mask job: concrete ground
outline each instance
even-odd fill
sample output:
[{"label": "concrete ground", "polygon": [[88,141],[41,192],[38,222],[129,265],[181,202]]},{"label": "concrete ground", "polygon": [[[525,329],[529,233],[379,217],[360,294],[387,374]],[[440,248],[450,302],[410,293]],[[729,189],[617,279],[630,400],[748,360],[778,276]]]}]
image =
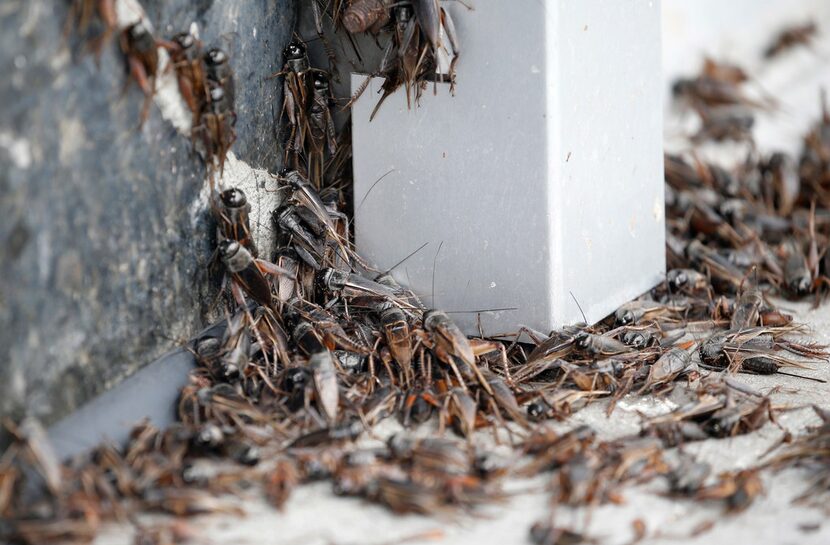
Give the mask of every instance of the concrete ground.
[{"label": "concrete ground", "polygon": [[[443,544],[482,543],[527,543],[529,526],[549,513],[544,480],[510,482],[507,488],[515,493],[506,503],[488,508],[482,517],[461,516],[439,519],[420,516],[397,516],[380,507],[360,500],[335,497],[328,482],[304,486],[295,491],[282,512],[275,511],[254,491],[237,500],[248,514],[205,516],[191,521],[200,543],[228,543],[265,545],[362,544],[381,544],[415,536],[410,543],[433,543],[424,533],[440,529]],[[703,51],[744,64],[757,75],[760,87],[781,100],[781,110],[759,120],[758,133],[761,149],[783,149],[794,153],[800,146],[800,137],[818,113],[819,87],[830,86],[830,32],[825,32],[814,49],[796,51],[771,64],[761,65],[758,53],[778,26],[813,18],[830,30],[830,6],[818,0],[787,2],[761,1],[667,0],[663,1],[666,78],[696,71]],[[662,498],[660,481],[626,489],[624,505],[599,507],[592,512],[560,508],[557,513],[557,524],[583,531],[607,544],[629,543],[634,536],[631,522],[640,518],[646,524],[646,543],[685,544],[771,543],[830,544],[830,522],[825,522],[826,511],[790,503],[808,485],[809,476],[804,470],[788,470],[777,474],[763,473],[765,494],[742,514],[725,516],[720,505]],[[771,392],[775,404],[789,409],[779,415],[780,424],[796,436],[818,421],[809,406],[815,404],[830,409],[830,385],[784,376],[741,376],[740,380],[764,392]],[[684,449],[713,465],[715,472],[751,467],[783,436],[780,428],[770,424],[749,435],[689,444]],[[642,414],[653,415],[672,409],[665,399],[628,397],[608,419],[600,402],[575,414],[565,425],[590,424],[604,440],[638,432]],[[780,302],[782,307],[792,311],[800,322],[808,324],[816,341],[830,344],[830,305],[813,311],[807,303]],[[676,149],[689,146],[679,135],[691,121],[668,108],[666,119],[667,146]],[[97,545],[129,544],[132,533],[112,524],[97,538]],[[744,150],[738,146],[727,146],[727,151],[710,152],[722,160],[741,156]],[[830,380],[830,365],[821,364],[803,374]],[[716,521],[711,531],[689,538],[690,531],[707,521]]]},{"label": "concrete ground", "polygon": [[[270,545],[302,545],[385,544],[408,538],[418,537],[407,543],[484,544],[527,543],[529,526],[549,514],[544,477],[531,480],[516,480],[506,485],[511,497],[505,504],[490,506],[479,516],[448,516],[441,519],[416,515],[397,516],[383,508],[356,498],[341,498],[332,494],[330,481],[303,486],[294,491],[282,512],[274,510],[255,489],[230,502],[243,508],[246,515],[210,515],[189,520],[197,536],[195,543]],[[825,510],[790,503],[809,485],[809,474],[803,470],[788,470],[778,473],[763,473],[765,492],[747,511],[738,515],[725,515],[721,504],[662,498],[662,480],[624,489],[625,504],[600,506],[590,513],[585,509],[557,508],[557,524],[579,530],[609,545],[630,543],[634,536],[632,524],[636,518],[646,523],[648,544],[679,544],[784,543],[826,545],[830,540],[830,523]],[[786,376],[739,375],[740,380],[762,392],[772,392],[773,403],[784,411],[777,417],[780,425],[797,436],[819,421],[810,407],[812,403],[830,410],[830,385]],[[686,444],[684,450],[713,466],[713,473],[753,467],[783,435],[781,428],[769,423],[753,434]],[[562,429],[586,423],[594,428],[601,439],[610,439],[638,433],[643,416],[655,416],[675,407],[670,401],[649,396],[630,396],[622,400],[610,418],[605,415],[605,403],[595,403],[576,413],[564,424],[549,424]],[[811,326],[815,341],[830,344],[830,305],[813,311],[809,304],[781,302],[782,306],[794,312],[798,320]],[[94,544],[99,545],[130,545],[133,529],[115,524],[106,526]],[[798,371],[805,375],[830,380],[830,365],[819,364],[811,371]],[[397,423],[389,420],[377,432],[382,438],[398,430]],[[710,521],[716,522],[710,531],[690,538],[694,529]],[[170,520],[163,517],[143,517],[146,524]],[[437,530],[443,532],[440,541],[426,536]],[[480,440],[487,444],[491,439],[484,433]]]}]

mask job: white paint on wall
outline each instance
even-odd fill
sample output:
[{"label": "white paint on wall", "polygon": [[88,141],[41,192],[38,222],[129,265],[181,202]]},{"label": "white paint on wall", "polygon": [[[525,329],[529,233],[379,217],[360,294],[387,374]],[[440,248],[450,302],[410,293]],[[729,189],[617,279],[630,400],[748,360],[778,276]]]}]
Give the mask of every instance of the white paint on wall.
[{"label": "white paint on wall", "polygon": [[[274,248],[274,235],[269,214],[281,204],[282,194],[276,190],[275,178],[265,170],[253,168],[230,151],[227,155],[221,175],[215,175],[216,187],[219,191],[232,187],[238,187],[244,191],[251,206],[250,214],[252,234],[257,245],[261,250],[263,257],[270,257],[268,249]],[[169,122],[183,137],[190,138],[192,127],[192,115],[180,93],[176,73],[169,65],[170,59],[168,52],[164,48],[158,47],[159,62],[158,73],[153,101],[158,108],[163,119]],[[123,29],[139,21],[152,31],[152,23],[147,19],[145,11],[137,0],[116,0],[116,11],[119,27]],[[199,221],[202,211],[210,206],[210,183],[206,180],[199,194],[189,207],[190,218],[194,223]],[[195,22],[190,25],[190,33],[199,38],[199,27]],[[219,165],[213,165],[213,170],[219,173]]]},{"label": "white paint on wall", "polygon": [[28,169],[32,163],[32,152],[30,143],[27,139],[19,137],[8,131],[0,131],[0,148],[5,149],[9,155],[11,160],[18,169]]}]

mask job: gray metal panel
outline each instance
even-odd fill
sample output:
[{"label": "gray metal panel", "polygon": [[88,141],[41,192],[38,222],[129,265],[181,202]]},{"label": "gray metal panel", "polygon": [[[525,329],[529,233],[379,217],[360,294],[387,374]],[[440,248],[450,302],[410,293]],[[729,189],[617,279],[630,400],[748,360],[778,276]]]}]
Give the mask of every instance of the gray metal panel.
[{"label": "gray metal panel", "polygon": [[[94,447],[105,440],[117,445],[125,444],[133,426],[145,419],[160,429],[178,420],[176,414],[180,390],[188,383],[190,374],[196,365],[195,357],[188,348],[184,347],[170,352],[139,370],[134,374],[109,390],[91,400],[50,427],[48,434],[57,455],[64,460]],[[199,339],[206,336],[223,337],[227,323],[223,321],[200,332],[195,338]]]},{"label": "gray metal panel", "polygon": [[180,388],[187,384],[188,375],[194,366],[194,356],[189,352],[183,349],[171,353],[141,369],[135,374],[70,414],[49,428],[49,437],[58,456],[63,460],[85,451],[104,441],[119,445],[125,443],[133,426],[146,418],[156,426],[163,427],[175,421],[177,402]]}]

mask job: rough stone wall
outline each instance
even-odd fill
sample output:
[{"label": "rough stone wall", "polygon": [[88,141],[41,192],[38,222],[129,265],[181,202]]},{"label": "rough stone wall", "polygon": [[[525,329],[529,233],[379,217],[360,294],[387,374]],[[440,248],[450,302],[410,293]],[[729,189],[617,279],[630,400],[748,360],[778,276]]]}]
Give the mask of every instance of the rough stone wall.
[{"label": "rough stone wall", "polygon": [[[5,0],[0,7],[0,194],[0,416],[37,415],[48,424],[113,385],[208,324],[216,290],[207,273],[212,238],[204,188],[207,169],[188,141],[152,106],[146,123],[138,126],[144,95],[127,77],[116,37],[103,48],[100,59],[82,51],[76,40],[62,35],[70,4],[68,0]],[[254,167],[275,171],[279,165],[276,137],[281,92],[278,80],[267,77],[281,68],[282,50],[295,25],[295,0],[143,0],[141,4],[159,37],[168,37],[197,23],[202,41],[228,50],[236,75],[237,157]]]}]

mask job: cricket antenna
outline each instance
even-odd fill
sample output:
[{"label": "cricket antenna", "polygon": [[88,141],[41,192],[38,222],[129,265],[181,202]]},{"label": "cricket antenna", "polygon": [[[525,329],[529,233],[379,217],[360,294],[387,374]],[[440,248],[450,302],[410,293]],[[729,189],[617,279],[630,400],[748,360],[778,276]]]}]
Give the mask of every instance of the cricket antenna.
[{"label": "cricket antenna", "polygon": [[363,197],[357,207],[355,211],[356,213],[360,209],[369,195],[378,183],[380,182],[387,176],[397,169],[392,168],[375,181]]},{"label": "cricket antenna", "polygon": [[311,43],[312,43],[321,39],[321,38],[322,37],[318,36],[311,38],[306,39],[300,36],[295,33],[295,36],[301,41],[306,44]]},{"label": "cricket antenna", "polygon": [[409,254],[394,265],[384,272],[381,276],[387,275],[388,274],[417,253],[429,244],[427,241],[414,251]]},{"label": "cricket antenna", "polygon": [[466,310],[444,311],[445,314],[477,314],[495,312],[510,311],[514,311],[518,310],[518,307],[499,307],[495,308],[490,308],[480,309]]},{"label": "cricket antenna", "polygon": [[826,383],[827,381],[823,379],[812,377],[801,375],[785,372],[778,370],[777,374],[803,379],[809,380],[822,383]]},{"label": "cricket antenna", "polygon": [[587,325],[588,321],[581,306],[576,298],[573,293],[573,292],[569,290],[569,293],[573,299],[579,310],[583,318],[585,324]]},{"label": "cricket antenna", "polygon": [[319,36],[307,39],[303,38],[299,33],[295,32],[293,34],[293,39],[297,41],[301,42],[305,44],[320,40]]},{"label": "cricket antenna", "polygon": [[443,241],[441,241],[435,255],[433,264],[432,279],[432,288],[431,303],[434,308],[435,306],[435,276],[437,259],[443,245]]}]

